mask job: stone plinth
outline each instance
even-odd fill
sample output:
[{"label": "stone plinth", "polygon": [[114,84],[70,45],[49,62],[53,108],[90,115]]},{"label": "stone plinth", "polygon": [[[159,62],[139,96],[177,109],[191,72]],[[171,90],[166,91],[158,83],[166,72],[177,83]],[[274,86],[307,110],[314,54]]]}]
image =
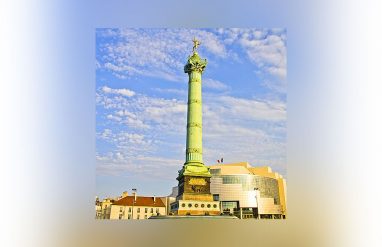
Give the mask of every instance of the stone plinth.
[{"label": "stone plinth", "polygon": [[177,201],[171,204],[171,211],[175,213],[177,215],[201,215],[199,216],[206,215],[220,215],[220,206],[218,201],[190,200],[177,200]]}]

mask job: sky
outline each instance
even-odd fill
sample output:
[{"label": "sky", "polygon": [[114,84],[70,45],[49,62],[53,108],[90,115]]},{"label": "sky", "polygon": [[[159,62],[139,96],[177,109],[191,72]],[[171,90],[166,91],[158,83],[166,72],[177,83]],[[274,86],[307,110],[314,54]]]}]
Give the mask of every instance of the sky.
[{"label": "sky", "polygon": [[202,44],[198,47],[198,54],[209,61],[202,77],[203,119],[203,157],[205,165],[214,165],[219,158],[224,158],[224,163],[247,161],[253,166],[269,166],[275,171],[286,177],[286,101],[287,71],[286,30],[282,28],[272,29],[240,28],[194,29],[136,29],[126,28],[120,29],[98,28],[96,34],[96,194],[102,198],[109,196],[118,196],[124,191],[130,192],[132,188],[137,188],[138,194],[164,196],[170,194],[172,187],[177,185],[177,172],[182,168],[185,159],[188,76],[183,69],[188,57],[192,52],[193,44],[192,40],[195,36]]}]

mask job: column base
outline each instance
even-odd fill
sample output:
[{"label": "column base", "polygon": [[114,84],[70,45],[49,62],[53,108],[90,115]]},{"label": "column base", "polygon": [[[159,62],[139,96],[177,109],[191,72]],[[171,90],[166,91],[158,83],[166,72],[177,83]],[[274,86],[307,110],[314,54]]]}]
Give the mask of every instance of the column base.
[{"label": "column base", "polygon": [[208,201],[190,200],[178,200],[180,201],[173,202],[171,205],[171,212],[175,215],[185,216],[188,215],[194,216],[211,215],[220,215],[220,208],[219,203],[218,201],[206,202]]},{"label": "column base", "polygon": [[189,163],[185,163],[182,169],[182,170],[179,171],[179,174],[177,178],[178,182],[183,176],[190,176],[207,177],[211,177],[211,175],[208,167],[206,167],[203,163],[197,162],[187,162]]}]

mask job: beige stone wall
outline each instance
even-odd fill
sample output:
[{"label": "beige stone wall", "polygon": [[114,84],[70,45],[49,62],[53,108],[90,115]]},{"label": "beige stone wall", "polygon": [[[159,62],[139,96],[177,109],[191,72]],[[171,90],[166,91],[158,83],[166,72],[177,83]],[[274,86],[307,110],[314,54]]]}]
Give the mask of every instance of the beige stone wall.
[{"label": "beige stone wall", "polygon": [[[259,167],[252,167],[246,162],[239,162],[237,163],[220,165],[220,164],[215,165],[210,167],[212,169],[221,169],[217,175],[241,175],[250,174],[257,175],[263,177],[275,179],[277,182],[277,186],[278,196],[280,200],[280,204],[277,209],[276,205],[270,206],[274,204],[272,198],[265,198],[270,196],[263,195],[263,199],[266,201],[264,205],[264,211],[268,212],[273,211],[281,212],[276,214],[287,214],[287,188],[285,179],[279,173],[273,172],[271,168],[267,166]],[[221,194],[218,192],[222,192],[219,200],[234,200],[234,198],[227,198],[223,195],[239,195],[239,191],[241,190],[239,186],[235,189],[235,184],[219,184],[216,179],[211,179],[211,183],[215,183],[211,188],[211,194]],[[241,203],[244,202],[242,198],[240,198]],[[228,187],[231,191],[227,191]],[[249,207],[251,205],[245,205]],[[271,214],[270,212],[265,214]],[[269,201],[272,200],[272,203]],[[261,205],[258,206],[261,207]]]},{"label": "beige stone wall", "polygon": [[286,215],[287,213],[287,198],[286,183],[285,179],[281,178],[279,178],[278,181],[279,188],[280,202],[281,206],[282,214]]},{"label": "beige stone wall", "polygon": [[153,216],[157,215],[157,211],[160,215],[166,215],[166,208],[164,207],[153,207],[137,206],[131,207],[133,206],[128,206],[112,205],[111,208],[110,219],[116,220],[121,219],[129,219],[129,215],[130,215],[130,219],[137,219],[141,220],[143,219],[147,219],[151,216]]},{"label": "beige stone wall", "polygon": [[281,214],[281,205],[275,205],[274,203],[274,199],[272,198],[259,198],[258,202],[259,206],[259,214]]},{"label": "beige stone wall", "polygon": [[112,201],[111,203],[110,199],[104,199],[97,207],[96,211],[98,220],[99,219],[109,219],[110,217],[110,213]]},{"label": "beige stone wall", "polygon": [[264,166],[266,167],[254,167],[250,168],[250,169],[254,174],[259,175],[266,177],[273,178],[277,179],[279,192],[280,202],[282,214],[286,215],[287,213],[287,190],[286,181],[280,174],[273,172],[272,171],[270,167]]},{"label": "beige stone wall", "polygon": [[222,201],[240,201],[240,206],[243,207],[257,207],[256,196],[256,191],[243,191],[242,186],[241,184],[223,184],[223,182],[222,178],[211,178],[211,193],[214,194],[218,194],[220,195],[219,200]]}]

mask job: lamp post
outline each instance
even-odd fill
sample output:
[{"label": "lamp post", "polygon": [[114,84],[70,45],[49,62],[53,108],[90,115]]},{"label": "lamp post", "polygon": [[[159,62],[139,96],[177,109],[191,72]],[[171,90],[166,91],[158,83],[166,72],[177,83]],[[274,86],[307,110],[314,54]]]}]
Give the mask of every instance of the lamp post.
[{"label": "lamp post", "polygon": [[261,218],[260,217],[259,210],[259,195],[260,191],[259,193],[259,188],[255,187],[254,190],[256,191],[256,195],[255,198],[256,196],[257,210],[257,219]]}]

